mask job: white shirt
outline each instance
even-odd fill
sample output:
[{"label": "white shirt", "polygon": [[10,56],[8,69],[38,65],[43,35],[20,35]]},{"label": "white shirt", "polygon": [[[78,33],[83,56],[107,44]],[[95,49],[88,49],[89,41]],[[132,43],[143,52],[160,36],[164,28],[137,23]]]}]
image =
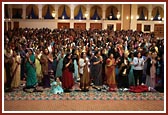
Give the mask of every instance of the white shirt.
[{"label": "white shirt", "polygon": [[[83,70],[85,65],[87,64],[85,63],[83,58],[80,58],[79,61],[79,73],[82,74],[83,74]],[[88,61],[88,58],[85,59]],[[88,63],[89,65],[89,62]]]},{"label": "white shirt", "polygon": [[[143,70],[144,63],[144,59],[142,58],[140,58],[134,57],[133,62],[133,66],[134,64],[133,69],[136,70]],[[137,66],[136,67],[136,65],[137,65]]]}]

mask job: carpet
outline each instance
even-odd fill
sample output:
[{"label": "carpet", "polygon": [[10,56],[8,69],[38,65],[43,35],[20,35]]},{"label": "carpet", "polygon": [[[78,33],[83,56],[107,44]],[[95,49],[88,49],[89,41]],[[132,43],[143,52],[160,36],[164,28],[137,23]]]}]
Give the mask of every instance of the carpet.
[{"label": "carpet", "polygon": [[50,91],[50,89],[46,90],[42,91],[44,92],[38,92],[28,93],[21,90],[16,90],[12,92],[5,92],[4,96],[4,100],[163,100],[164,102],[164,93],[154,92],[144,92],[140,93],[124,92],[116,91],[118,92],[106,92],[98,91],[93,89],[88,91],[89,92],[83,92],[76,90],[71,91],[73,92],[65,93],[61,94],[63,95],[56,94],[52,94]]}]

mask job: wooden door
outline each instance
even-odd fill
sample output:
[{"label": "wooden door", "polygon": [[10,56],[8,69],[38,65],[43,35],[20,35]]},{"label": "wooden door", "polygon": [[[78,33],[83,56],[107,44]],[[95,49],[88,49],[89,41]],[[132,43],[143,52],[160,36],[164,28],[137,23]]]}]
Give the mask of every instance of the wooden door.
[{"label": "wooden door", "polygon": [[137,31],[142,31],[142,24],[137,24]]},{"label": "wooden door", "polygon": [[86,23],[74,23],[74,29],[85,30],[86,28]]},{"label": "wooden door", "polygon": [[14,22],[14,29],[18,29],[19,27],[19,22]]},{"label": "wooden door", "polygon": [[102,23],[90,23],[90,28],[91,30],[98,29],[102,29]]},{"label": "wooden door", "polygon": [[164,24],[155,24],[154,27],[154,31],[155,37],[164,37]]},{"label": "wooden door", "polygon": [[121,30],[121,23],[117,23],[116,26],[116,30],[119,31]]},{"label": "wooden door", "polygon": [[58,23],[58,29],[69,29],[70,27],[70,23]]}]

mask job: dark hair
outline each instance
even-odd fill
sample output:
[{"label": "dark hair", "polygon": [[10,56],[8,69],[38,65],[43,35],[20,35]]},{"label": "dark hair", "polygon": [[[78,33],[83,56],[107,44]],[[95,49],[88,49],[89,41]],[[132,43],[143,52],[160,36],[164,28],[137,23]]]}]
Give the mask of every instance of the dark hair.
[{"label": "dark hair", "polygon": [[49,53],[49,49],[46,47],[44,47],[43,52],[44,53],[45,53],[45,49],[47,49],[48,51],[48,55]]},{"label": "dark hair", "polygon": [[82,52],[81,55],[81,57],[82,59],[85,52]]},{"label": "dark hair", "polygon": [[68,52],[65,57],[66,58],[68,58],[71,54],[72,53]]},{"label": "dark hair", "polygon": [[108,55],[109,58],[112,53],[114,57],[114,54],[111,52],[109,52]]},{"label": "dark hair", "polygon": [[128,56],[130,59],[132,54],[133,55],[135,54],[132,52],[130,52]]},{"label": "dark hair", "polygon": [[142,57],[142,53],[140,52],[139,52],[138,51],[136,56],[137,58],[139,53],[140,53],[141,54],[140,59]]},{"label": "dark hair", "polygon": [[99,50],[97,50],[97,52],[96,50],[94,54],[97,55],[99,51],[100,53],[100,50]]}]

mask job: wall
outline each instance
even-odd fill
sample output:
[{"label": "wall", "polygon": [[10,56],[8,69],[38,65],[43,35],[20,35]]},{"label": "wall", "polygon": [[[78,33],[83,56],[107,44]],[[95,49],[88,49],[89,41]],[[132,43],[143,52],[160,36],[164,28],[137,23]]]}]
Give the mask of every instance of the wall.
[{"label": "wall", "polygon": [[[18,21],[19,23],[19,27],[22,28],[26,28],[24,27],[31,28],[43,28],[43,27],[47,28],[45,27],[49,28],[54,29],[58,27],[58,23],[70,23],[70,28],[74,28],[74,23],[85,23],[86,25],[86,29],[89,29],[90,27],[90,23],[102,23],[102,29],[107,29],[107,25],[109,24],[113,24],[114,26],[114,30],[116,30],[116,25],[117,23],[121,23],[121,25],[122,25],[121,21],[117,21],[101,20],[95,20],[97,21],[91,20],[48,20],[50,19],[46,20],[42,20],[44,19],[39,20],[33,19],[35,20],[31,19],[20,20],[18,19],[15,19],[11,20],[11,22],[15,22]],[[8,20],[5,21],[8,22]],[[13,24],[12,27],[13,29]]]},{"label": "wall", "polygon": [[[95,20],[48,20],[50,19],[46,20],[42,20],[44,19],[39,20],[33,19],[35,20],[31,19],[22,19],[24,20],[18,19],[15,19],[11,20],[5,20],[7,26],[6,26],[8,29],[8,22],[12,22],[10,26],[11,26],[12,29],[14,26],[13,22],[19,22],[19,27],[22,28],[26,28],[24,27],[31,28],[41,28],[45,27],[49,28],[54,29],[58,27],[58,23],[70,23],[70,28],[74,28],[74,23],[85,23],[86,25],[86,29],[89,29],[90,27],[90,23],[102,23],[102,29],[107,29],[107,25],[109,24],[113,24],[114,26],[114,31],[115,31],[117,27],[117,23],[120,23],[121,25],[121,30],[124,29],[123,26],[125,27],[125,23],[121,23],[123,22],[119,20],[116,21],[102,20],[93,21]],[[142,24],[142,32],[144,29],[144,25],[151,25],[151,32],[155,31],[154,30],[154,24],[164,24],[164,21],[135,21],[130,23],[133,23],[131,24],[131,28],[127,28],[130,29],[136,30],[137,28],[137,23],[140,24]]]},{"label": "wall", "polygon": [[57,25],[56,21],[52,20],[39,20],[41,21],[37,20],[22,20],[24,21],[19,21],[19,27],[24,28],[26,27],[31,28],[51,28],[52,29],[57,28]]}]

